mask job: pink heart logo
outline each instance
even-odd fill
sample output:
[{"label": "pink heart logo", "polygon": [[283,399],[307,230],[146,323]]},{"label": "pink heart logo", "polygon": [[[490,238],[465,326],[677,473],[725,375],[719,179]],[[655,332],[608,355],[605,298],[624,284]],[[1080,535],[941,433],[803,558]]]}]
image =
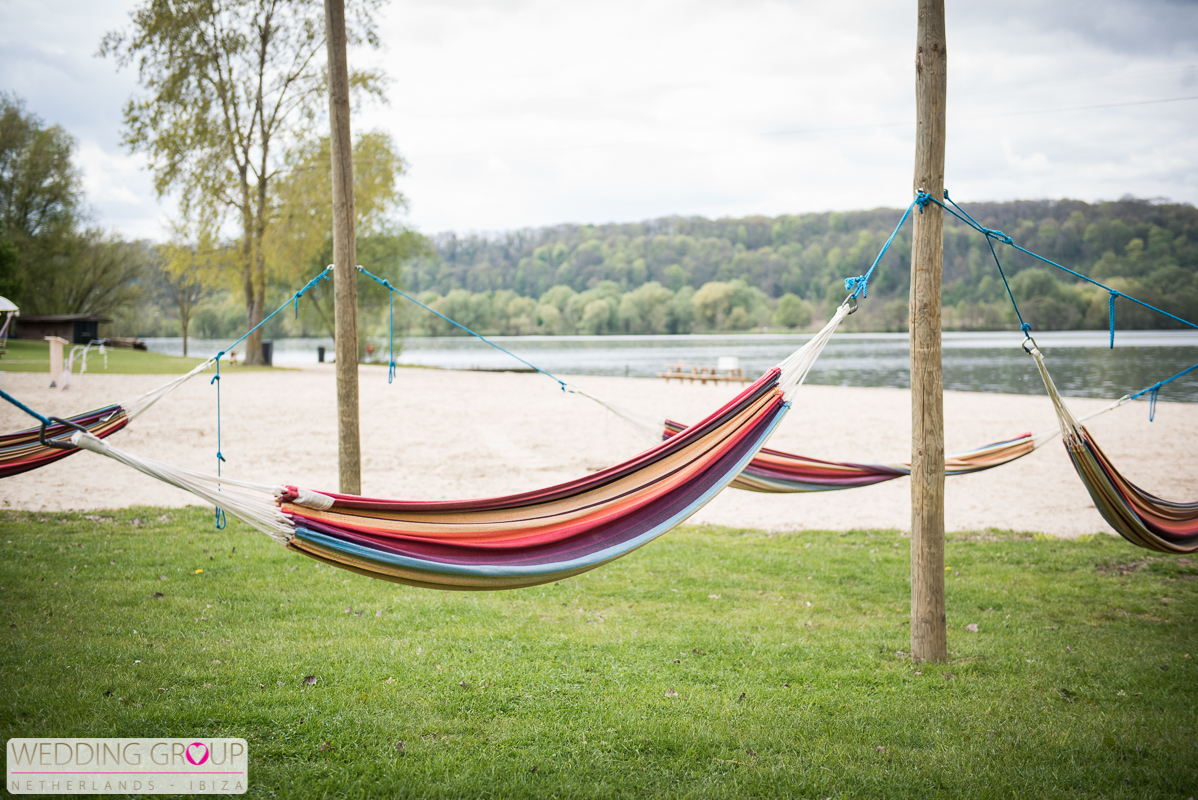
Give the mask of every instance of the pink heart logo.
[{"label": "pink heart logo", "polygon": [[194,742],[187,747],[185,754],[188,761],[193,765],[197,766],[201,765],[207,761],[209,757],[209,752],[207,746],[199,742]]}]

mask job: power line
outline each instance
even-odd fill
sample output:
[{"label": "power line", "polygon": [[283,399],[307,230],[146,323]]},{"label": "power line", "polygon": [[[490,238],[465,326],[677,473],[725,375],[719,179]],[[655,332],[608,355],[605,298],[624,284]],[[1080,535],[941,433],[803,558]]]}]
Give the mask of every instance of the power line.
[{"label": "power line", "polygon": [[[423,158],[513,155],[661,145],[677,145],[680,141],[676,138],[663,138],[651,140],[602,142],[585,144],[565,144],[531,148],[478,151],[448,151],[423,154]],[[1189,96],[1029,110],[967,116],[949,116],[948,122],[962,122],[1061,113],[1166,104],[1198,100],[1198,95]],[[815,127],[763,132],[755,135],[768,138],[776,138],[838,132],[876,130],[912,125],[911,119],[889,122]],[[726,141],[743,138],[752,134],[715,136],[711,138],[716,141]]]}]

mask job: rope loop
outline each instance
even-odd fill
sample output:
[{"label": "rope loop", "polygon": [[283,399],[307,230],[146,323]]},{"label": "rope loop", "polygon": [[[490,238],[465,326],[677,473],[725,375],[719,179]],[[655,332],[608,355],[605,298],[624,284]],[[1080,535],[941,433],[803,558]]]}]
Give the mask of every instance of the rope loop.
[{"label": "rope loop", "polygon": [[1109,349],[1113,349],[1115,333],[1115,300],[1122,295],[1117,290],[1109,289],[1109,320],[1110,340]]},{"label": "rope loop", "polygon": [[218,506],[219,507],[215,507],[215,523],[216,529],[221,530],[225,529],[227,522],[226,516],[224,510]]},{"label": "rope loop", "polygon": [[[915,206],[921,202],[918,196],[906,209],[895,228],[881,248],[868,270],[862,275],[845,279],[845,290],[851,292],[846,301],[851,300],[855,301],[858,296],[867,298],[868,281],[878,266]],[[852,310],[856,310],[855,304]]]},{"label": "rope loop", "polygon": [[1148,421],[1153,422],[1154,420],[1156,405],[1161,385],[1159,383],[1151,389],[1149,399],[1150,403],[1149,410],[1150,412]]}]

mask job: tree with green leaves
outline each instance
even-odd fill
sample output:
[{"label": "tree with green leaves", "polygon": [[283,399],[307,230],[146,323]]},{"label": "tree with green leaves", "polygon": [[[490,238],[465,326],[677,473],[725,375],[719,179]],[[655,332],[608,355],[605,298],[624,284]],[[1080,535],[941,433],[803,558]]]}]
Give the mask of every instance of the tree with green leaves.
[{"label": "tree with green leaves", "polygon": [[[7,297],[20,305],[38,268],[48,269],[65,258],[73,248],[73,235],[80,218],[83,199],[80,174],[73,162],[74,139],[59,126],[47,126],[37,117],[27,112],[19,98],[0,94],[0,250],[5,251],[3,272],[0,276]],[[31,302],[41,307],[40,298],[30,297]]]},{"label": "tree with green leaves", "polygon": [[[301,286],[332,261],[332,224],[330,156],[329,136],[308,141],[287,155],[287,168],[276,180],[273,220],[264,240],[268,272],[287,286]],[[400,286],[404,263],[416,256],[432,254],[428,239],[396,222],[395,215],[408,204],[397,183],[408,168],[390,136],[380,132],[367,132],[356,137],[353,148],[354,192],[358,260],[371,271]],[[323,281],[307,297],[311,308],[331,337],[334,333],[331,285]],[[388,304],[385,291],[362,283],[358,296],[364,319]]]},{"label": "tree with green leaves", "polygon": [[212,226],[200,225],[198,231],[193,234],[185,224],[177,223],[173,227],[171,241],[160,249],[157,283],[160,296],[174,311],[180,322],[184,357],[188,355],[189,325],[199,306],[211,297],[226,281],[230,265],[236,263],[236,247],[221,243],[214,238]]},{"label": "tree with green leaves", "polygon": [[148,263],[148,244],[124,241],[97,228],[80,229],[85,217],[80,171],[73,161],[75,140],[58,125],[46,126],[40,118],[26,111],[22,102],[14,97],[0,94],[0,289],[27,314],[113,314],[133,305],[142,297],[142,282]]},{"label": "tree with green leaves", "polygon": [[[268,278],[264,241],[271,222],[274,178],[286,167],[284,156],[310,138],[315,123],[327,113],[324,20],[323,5],[315,0],[146,0],[134,10],[130,29],[110,32],[102,40],[99,53],[115,58],[120,67],[136,64],[144,93],[129,100],[125,110],[125,143],[133,150],[147,153],[159,196],[177,193],[183,217],[233,221],[240,228],[238,278],[245,302],[247,327],[254,327],[264,316]],[[349,45],[378,46],[374,16],[382,0],[366,0],[352,5],[348,29]],[[350,74],[351,93],[381,97],[382,76],[377,72],[359,71]],[[247,361],[261,362],[260,332],[247,341]]]}]

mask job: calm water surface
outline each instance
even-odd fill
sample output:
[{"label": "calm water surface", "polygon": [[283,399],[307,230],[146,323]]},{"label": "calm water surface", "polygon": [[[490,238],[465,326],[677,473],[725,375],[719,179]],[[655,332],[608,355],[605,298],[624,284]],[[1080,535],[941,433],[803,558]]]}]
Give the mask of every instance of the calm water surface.
[{"label": "calm water surface", "polygon": [[[809,339],[807,335],[741,334],[681,335],[677,336],[558,336],[492,337],[495,342],[548,372],[561,374],[651,377],[676,362],[713,367],[721,356],[736,356],[746,374],[759,375]],[[1065,395],[1113,399],[1146,387],[1198,363],[1198,331],[1141,331],[1116,333],[1116,347],[1111,351],[1106,331],[1040,333],[1036,338],[1058,386]],[[944,378],[947,389],[1022,394],[1045,393],[1032,359],[1021,349],[1021,334],[1010,332],[946,333],[943,339]],[[905,388],[910,384],[907,334],[836,334],[814,367],[808,381],[816,384]],[[472,338],[460,337],[407,338],[397,362],[453,369],[509,369],[523,366],[512,357]],[[318,345],[332,353],[331,339],[283,339],[273,341],[275,364],[315,363]],[[1161,400],[1198,402],[1198,373],[1198,369],[1162,389]],[[214,355],[233,340],[189,340],[189,356]],[[180,338],[145,339],[151,351],[179,355],[183,351]]]}]

